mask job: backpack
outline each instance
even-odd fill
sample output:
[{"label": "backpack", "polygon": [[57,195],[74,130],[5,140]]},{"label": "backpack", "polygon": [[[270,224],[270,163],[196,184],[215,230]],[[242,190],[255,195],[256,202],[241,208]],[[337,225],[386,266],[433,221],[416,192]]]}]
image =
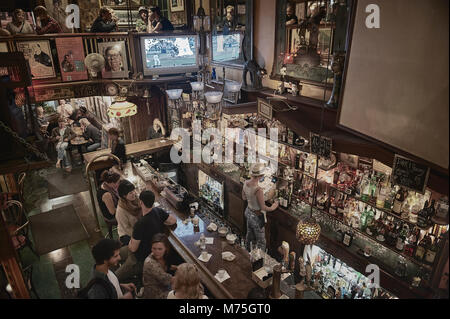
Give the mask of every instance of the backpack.
[{"label": "backpack", "polygon": [[77,298],[80,299],[89,299],[88,294],[91,288],[96,284],[98,284],[102,286],[107,293],[110,300],[114,297],[111,286],[108,282],[101,278],[96,277],[96,278],[91,279],[85,287],[81,289],[77,292]]}]

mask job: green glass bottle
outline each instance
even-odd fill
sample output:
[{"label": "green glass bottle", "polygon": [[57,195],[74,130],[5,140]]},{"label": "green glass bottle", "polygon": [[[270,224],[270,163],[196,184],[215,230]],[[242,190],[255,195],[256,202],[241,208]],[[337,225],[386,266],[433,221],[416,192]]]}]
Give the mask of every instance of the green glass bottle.
[{"label": "green glass bottle", "polygon": [[363,231],[365,231],[367,226],[367,216],[368,212],[367,205],[362,213],[361,211],[360,220],[360,229]]}]

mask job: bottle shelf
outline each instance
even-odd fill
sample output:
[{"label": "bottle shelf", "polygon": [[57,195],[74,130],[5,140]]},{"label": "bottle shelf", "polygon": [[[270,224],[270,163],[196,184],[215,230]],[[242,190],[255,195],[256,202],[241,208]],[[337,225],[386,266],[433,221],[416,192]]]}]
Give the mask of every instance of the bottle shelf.
[{"label": "bottle shelf", "polygon": [[[379,241],[375,238],[364,232],[359,229],[347,225],[340,219],[326,211],[321,209],[314,205],[309,204],[308,202],[303,200],[297,196],[293,195],[295,198],[310,206],[326,215],[335,220],[341,224],[364,236],[365,237],[374,241],[384,247],[395,253],[416,264],[430,271],[432,270],[432,266],[421,262],[417,260],[412,257],[407,255],[402,252],[399,251],[394,248],[387,245],[382,242]],[[283,208],[284,210],[289,212],[289,207],[287,208]]]}]

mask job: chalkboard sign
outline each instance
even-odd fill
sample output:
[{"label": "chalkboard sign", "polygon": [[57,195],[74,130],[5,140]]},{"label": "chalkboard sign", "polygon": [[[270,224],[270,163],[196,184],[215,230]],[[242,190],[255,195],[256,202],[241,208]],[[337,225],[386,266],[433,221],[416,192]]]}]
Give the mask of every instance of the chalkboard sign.
[{"label": "chalkboard sign", "polygon": [[424,194],[427,183],[429,174],[429,169],[426,165],[420,164],[409,159],[399,155],[395,155],[392,173],[392,181],[393,183]]},{"label": "chalkboard sign", "polygon": [[316,154],[322,157],[329,159],[331,155],[332,149],[332,140],[329,138],[312,133],[310,133],[310,152],[314,154]]}]

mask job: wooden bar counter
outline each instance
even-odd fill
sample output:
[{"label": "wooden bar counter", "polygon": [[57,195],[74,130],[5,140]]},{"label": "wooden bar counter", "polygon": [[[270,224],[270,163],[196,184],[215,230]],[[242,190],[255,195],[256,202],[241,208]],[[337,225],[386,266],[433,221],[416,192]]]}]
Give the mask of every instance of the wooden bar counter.
[{"label": "wooden bar counter", "polygon": [[[220,237],[217,231],[211,232],[206,229],[210,221],[206,218],[199,218],[199,226],[194,228],[192,221],[185,225],[183,222],[188,216],[188,212],[181,211],[176,209],[162,196],[158,193],[151,182],[144,183],[132,167],[131,163],[127,163],[124,167],[123,177],[135,182],[139,185],[144,185],[155,193],[155,201],[159,203],[162,208],[176,216],[177,220],[176,228],[169,230],[169,240],[173,248],[185,261],[196,265],[200,272],[201,281],[214,297],[220,299],[246,299],[249,291],[258,285],[251,278],[252,271],[249,253],[240,247],[238,243],[232,245],[228,244],[225,238]],[[201,252],[200,248],[194,244],[198,240],[202,232],[205,236],[214,238],[213,244],[207,244],[206,249],[212,256],[208,262],[205,263],[197,259]],[[217,280],[214,277],[219,269],[225,269],[231,277],[221,283]],[[237,257],[232,261],[226,261],[222,260],[222,252],[229,251]]]}]

